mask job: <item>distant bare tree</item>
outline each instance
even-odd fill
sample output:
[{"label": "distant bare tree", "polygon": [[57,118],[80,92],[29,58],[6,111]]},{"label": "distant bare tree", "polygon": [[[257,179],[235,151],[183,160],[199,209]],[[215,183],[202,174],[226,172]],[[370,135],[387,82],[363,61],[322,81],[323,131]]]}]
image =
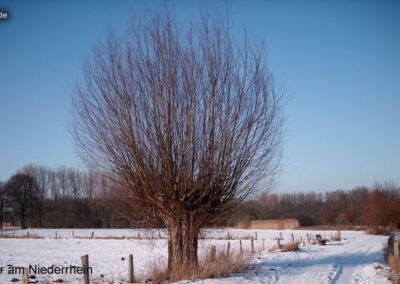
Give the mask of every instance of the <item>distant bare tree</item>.
[{"label": "distant bare tree", "polygon": [[72,198],[76,200],[76,199],[80,197],[81,193],[82,183],[82,177],[79,171],[73,168],[68,168],[67,170],[67,174],[68,182],[70,187],[71,193]]},{"label": "distant bare tree", "polygon": [[5,188],[10,199],[10,203],[13,205],[18,216],[20,217],[21,227],[23,229],[27,228],[27,217],[29,212],[37,201],[38,195],[38,186],[34,177],[26,174],[19,173],[12,176],[6,183]]},{"label": "distant bare tree", "polygon": [[266,188],[276,172],[281,153],[282,121],[282,96],[276,92],[263,58],[263,50],[253,46],[246,35],[240,40],[233,40],[229,28],[222,21],[203,18],[201,24],[191,27],[186,31],[179,30],[175,21],[168,15],[155,15],[151,20],[134,22],[124,38],[111,35],[95,49],[84,70],[84,82],[78,83],[73,98],[74,112],[73,131],[80,155],[89,166],[100,170],[119,182],[132,204],[142,209],[141,213],[150,220],[159,216],[168,230],[168,268],[170,280],[175,280],[185,270],[188,274],[197,268],[197,255],[198,233],[207,220],[231,209],[257,189],[261,180]]},{"label": "distant bare tree", "polygon": [[45,206],[45,201],[50,191],[50,182],[49,178],[50,174],[50,170],[43,166],[28,165],[18,172],[29,175],[35,178],[37,186],[37,193],[34,206],[35,207],[34,214],[37,219],[39,227],[42,227],[42,219],[44,214]]},{"label": "distant bare tree", "polygon": [[68,182],[67,169],[65,166],[60,166],[62,167],[58,167],[56,171],[56,180],[58,184],[59,189],[59,193],[60,191],[62,197],[64,197],[68,196],[68,186],[69,186]]}]

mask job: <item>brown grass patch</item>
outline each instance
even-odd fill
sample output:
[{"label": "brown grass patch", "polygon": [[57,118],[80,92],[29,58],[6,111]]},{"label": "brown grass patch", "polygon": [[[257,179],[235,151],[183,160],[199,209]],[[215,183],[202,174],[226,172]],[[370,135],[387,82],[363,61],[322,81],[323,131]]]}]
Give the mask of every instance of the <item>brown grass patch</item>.
[{"label": "brown grass patch", "polygon": [[335,231],[339,230],[346,231],[365,231],[369,228],[367,226],[351,225],[330,226],[326,225],[318,225],[314,226],[302,226],[297,230],[302,230],[321,231]]},{"label": "brown grass patch", "polygon": [[281,244],[281,247],[279,248],[278,249],[277,245],[276,245],[268,250],[268,252],[273,252],[279,249],[282,251],[282,252],[295,251],[300,250],[299,246],[300,244],[300,242],[296,241],[295,242],[291,242],[286,244]]},{"label": "brown grass patch", "polygon": [[[198,266],[197,270],[189,271],[182,271],[182,275],[178,275],[174,281],[185,280],[189,280],[213,278],[217,278],[226,277],[233,273],[239,273],[243,272],[249,268],[248,263],[246,259],[243,254],[233,254],[231,253],[229,257],[224,253],[217,253],[215,260],[213,260],[209,257],[199,260]],[[150,264],[149,275],[148,280],[153,281],[157,283],[168,283],[169,279],[168,278],[167,264],[159,260]]]},{"label": "brown grass patch", "polygon": [[290,242],[290,243],[282,245],[281,251],[282,250],[283,252],[294,251],[295,251],[299,250],[299,244],[301,243],[297,242]]},{"label": "brown grass patch", "polygon": [[398,273],[400,273],[400,266],[399,261],[395,259],[393,255],[391,255],[387,256],[387,260],[386,258],[387,263],[392,271],[394,271]]},{"label": "brown grass patch", "polygon": [[395,259],[393,255],[390,255],[386,257],[386,261],[390,268],[390,274],[388,278],[390,280],[394,283],[396,284],[400,284],[400,266],[399,261]]},{"label": "brown grass patch", "polygon": [[36,234],[31,234],[27,235],[29,234],[23,235],[14,235],[4,234],[0,236],[0,238],[6,238],[23,239],[43,239],[43,237]]},{"label": "brown grass patch", "polygon": [[385,244],[384,249],[385,259],[390,269],[389,275],[388,279],[392,281],[392,282],[396,284],[398,283],[400,284],[400,266],[399,262],[394,256],[394,244],[393,246],[394,239],[394,235],[390,236],[388,242]]},{"label": "brown grass patch", "polygon": [[[134,239],[139,240],[152,240],[157,239],[159,238],[147,237],[149,236],[144,237],[132,236],[120,236],[122,237],[116,236],[93,236],[95,237],[87,236],[75,236],[72,238],[77,239],[90,239],[111,240],[130,240]],[[14,235],[8,234],[2,234],[4,235],[0,235],[0,238],[7,238],[28,239],[44,239],[45,237],[37,235],[37,234]],[[66,239],[58,235],[58,237],[57,238],[53,237],[49,237],[49,239]]]},{"label": "brown grass patch", "polygon": [[386,228],[381,226],[378,226],[374,227],[370,227],[366,230],[367,234],[374,235],[386,235],[391,233],[389,232],[391,232],[389,228]]},{"label": "brown grass patch", "polygon": [[78,239],[98,239],[115,240],[121,240],[135,238],[137,237],[128,237],[130,238],[125,237],[109,236],[99,236],[95,237],[94,235],[94,237],[88,236],[76,236],[73,238]]},{"label": "brown grass patch", "polygon": [[91,239],[110,240],[155,240],[160,238],[149,237],[147,235],[146,237],[128,236],[120,236],[122,237],[114,236],[93,236],[95,237],[87,236],[76,236],[73,238],[78,239]]},{"label": "brown grass patch", "polygon": [[[203,236],[199,237],[199,239],[216,240],[250,240],[252,236],[248,235],[241,237],[235,237],[229,234],[227,236],[223,237],[209,237]],[[255,240],[254,236],[253,237]]]}]

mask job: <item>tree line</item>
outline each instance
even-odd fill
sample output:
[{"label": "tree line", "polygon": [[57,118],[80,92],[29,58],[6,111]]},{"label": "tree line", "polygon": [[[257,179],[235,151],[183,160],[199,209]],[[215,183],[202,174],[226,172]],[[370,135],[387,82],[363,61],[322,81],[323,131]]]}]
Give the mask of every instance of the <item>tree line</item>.
[{"label": "tree line", "polygon": [[272,219],[295,218],[299,220],[301,226],[326,225],[363,225],[372,228],[382,227],[391,229],[400,227],[400,187],[388,182],[386,183],[376,183],[370,187],[357,187],[349,191],[338,190],[322,193],[311,192],[307,193],[298,192],[294,193],[283,193],[279,194],[271,193],[265,193],[252,200],[247,201],[243,206],[237,218],[243,221],[258,219]]},{"label": "tree line", "polygon": [[[53,170],[43,166],[29,165],[18,171],[5,183],[0,183],[0,226],[4,221],[19,225],[23,228],[30,227],[63,228],[110,228],[140,226],[140,217],[131,218],[135,211],[123,209],[127,206],[125,199],[119,195],[110,195],[110,189],[115,186],[110,179],[95,171],[84,171],[63,166]],[[132,220],[139,221],[135,225],[131,224]]]},{"label": "tree line", "polygon": [[[140,214],[131,206],[129,198],[121,194],[115,194],[117,184],[105,176],[95,171],[82,171],[74,168],[62,167],[53,170],[43,166],[28,165],[22,168],[5,183],[0,183],[0,225],[5,221],[9,221],[22,227],[71,228],[101,228],[142,227],[146,225]],[[400,188],[392,183],[377,183],[370,187],[358,187],[347,191],[339,190],[322,193],[309,192],[283,193],[264,193],[243,203],[235,215],[224,216],[210,221],[208,226],[233,226],[240,222],[261,219],[272,219],[297,218],[302,226],[329,225],[362,225],[374,228],[378,227],[395,228],[400,228]],[[159,227],[164,225],[159,219],[153,226]]]}]

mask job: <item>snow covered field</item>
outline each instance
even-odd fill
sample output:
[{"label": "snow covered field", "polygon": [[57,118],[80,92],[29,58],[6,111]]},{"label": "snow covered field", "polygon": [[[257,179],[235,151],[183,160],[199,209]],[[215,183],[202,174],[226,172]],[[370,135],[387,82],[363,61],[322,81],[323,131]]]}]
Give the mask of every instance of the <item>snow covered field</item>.
[{"label": "snow covered field", "polygon": [[[218,250],[226,249],[228,232],[231,238],[231,251],[239,251],[239,238],[243,238],[242,242],[244,251],[250,251],[250,236],[255,236],[256,231],[258,237],[255,241],[255,249],[258,253],[251,257],[252,269],[242,275],[233,275],[229,278],[201,280],[201,283],[382,283],[389,283],[384,276],[385,270],[374,268],[379,265],[385,267],[382,248],[388,237],[367,235],[363,232],[342,231],[343,240],[339,242],[329,242],[326,246],[306,245],[296,252],[268,252],[268,249],[274,246],[280,231],[270,230],[250,230],[222,229],[220,230],[205,230],[203,237],[199,243],[199,255],[209,254],[211,244],[216,246]],[[71,265],[80,267],[80,256],[89,254],[89,263],[93,270],[92,279],[107,283],[126,278],[128,267],[127,258],[129,254],[133,254],[134,258],[135,274],[142,277],[146,277],[148,265],[154,262],[166,261],[167,251],[166,233],[162,230],[156,230],[150,231],[126,229],[57,229],[31,229],[27,230],[16,230],[14,235],[37,234],[45,239],[0,239],[0,268],[5,267],[0,276],[0,283],[9,283],[12,278],[20,279],[20,275],[7,274],[8,265],[18,266],[39,265],[46,268],[51,265],[67,267]],[[37,277],[40,283],[46,279],[53,280],[60,278],[69,283],[81,283],[81,276],[74,274],[66,275],[42,275]],[[295,238],[306,240],[307,231],[297,230],[283,230],[283,243],[290,242],[292,232]],[[90,237],[93,231],[95,237],[125,237],[125,239],[82,239],[78,237]],[[313,235],[319,233],[324,236],[330,237],[331,231],[312,231]],[[262,252],[263,238],[266,250]],[[131,239],[136,237],[140,234],[141,239]],[[9,230],[6,234],[13,234]]]}]

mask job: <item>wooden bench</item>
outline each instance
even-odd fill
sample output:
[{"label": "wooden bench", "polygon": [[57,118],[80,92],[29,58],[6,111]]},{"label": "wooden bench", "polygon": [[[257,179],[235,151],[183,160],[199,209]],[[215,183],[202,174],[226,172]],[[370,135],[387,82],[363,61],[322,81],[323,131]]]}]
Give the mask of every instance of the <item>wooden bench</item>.
[{"label": "wooden bench", "polygon": [[320,234],[316,234],[316,238],[320,246],[321,245],[326,245],[327,240],[326,239],[322,239],[321,235]]}]

